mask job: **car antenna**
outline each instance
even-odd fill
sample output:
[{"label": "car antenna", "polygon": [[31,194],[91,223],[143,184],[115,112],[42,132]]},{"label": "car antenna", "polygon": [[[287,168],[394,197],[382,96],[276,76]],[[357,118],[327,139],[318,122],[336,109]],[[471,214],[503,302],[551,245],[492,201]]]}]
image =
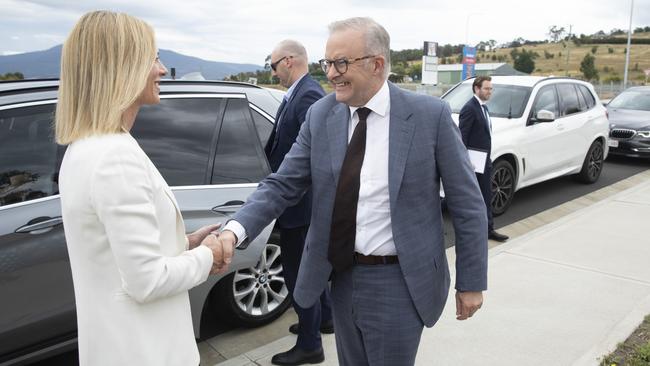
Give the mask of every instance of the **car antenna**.
[{"label": "car antenna", "polygon": [[512,93],[510,93],[510,99],[509,108],[508,119],[511,119],[512,117]]}]

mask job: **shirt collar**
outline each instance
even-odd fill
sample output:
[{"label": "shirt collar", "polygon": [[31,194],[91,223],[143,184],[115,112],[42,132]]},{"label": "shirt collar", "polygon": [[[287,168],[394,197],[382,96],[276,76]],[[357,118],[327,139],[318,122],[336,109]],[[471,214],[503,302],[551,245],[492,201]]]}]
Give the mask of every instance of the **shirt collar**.
[{"label": "shirt collar", "polygon": [[288,101],[293,93],[297,85],[307,74],[306,72],[304,75],[303,75],[299,78],[290,86],[285,95],[284,98]]},{"label": "shirt collar", "polygon": [[473,95],[482,107],[484,105],[487,104],[479,98],[476,94]]},{"label": "shirt collar", "polygon": [[[368,101],[364,107],[368,108],[373,112],[378,114],[384,118],[388,113],[390,104],[390,93],[387,81],[384,81],[383,85],[377,93]],[[349,106],[350,110],[351,117],[357,109],[362,108],[358,107]]]}]

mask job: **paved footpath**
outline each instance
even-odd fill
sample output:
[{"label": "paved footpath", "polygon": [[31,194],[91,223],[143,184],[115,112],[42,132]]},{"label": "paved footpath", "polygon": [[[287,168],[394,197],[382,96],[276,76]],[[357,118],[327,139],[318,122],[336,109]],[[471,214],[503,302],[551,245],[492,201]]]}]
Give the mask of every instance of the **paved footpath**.
[{"label": "paved footpath", "polygon": [[[501,229],[505,233],[514,237],[507,244],[493,246],[489,252],[489,286],[483,307],[472,319],[462,322],[455,320],[455,305],[452,291],[442,317],[436,326],[424,330],[416,362],[417,365],[511,366],[530,365],[597,365],[600,358],[615,349],[616,345],[627,338],[650,311],[650,171],[646,171],[616,184]],[[222,362],[218,366],[269,365],[273,354],[290,348],[295,342],[294,335],[285,337]],[[326,360],[322,365],[337,365],[334,337],[326,334],[323,338]],[[450,262],[454,262],[453,247],[446,251]]]}]

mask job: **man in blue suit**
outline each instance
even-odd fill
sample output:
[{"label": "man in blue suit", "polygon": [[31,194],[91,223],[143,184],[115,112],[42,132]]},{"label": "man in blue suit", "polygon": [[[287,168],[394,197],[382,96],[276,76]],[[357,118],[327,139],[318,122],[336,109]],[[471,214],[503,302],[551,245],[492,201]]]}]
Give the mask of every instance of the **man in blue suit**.
[{"label": "man in blue suit", "polygon": [[[295,141],[310,106],[325,95],[321,85],[308,74],[308,57],[303,45],[293,40],[284,40],[277,45],[271,55],[271,63],[272,75],[278,78],[282,86],[288,88],[282,103],[277,112],[275,126],[266,145],[265,150],[272,171],[276,172]],[[329,290],[326,286],[319,300],[314,305],[304,308],[293,302],[293,306],[298,316],[298,323],[291,326],[290,331],[298,335],[296,345],[288,351],[275,355],[272,359],[272,363],[280,365],[295,365],[324,360],[320,331],[333,334],[333,326]],[[311,214],[311,192],[307,191],[299,202],[294,206],[288,207],[276,222],[280,235],[280,246],[282,251],[283,271],[286,283],[292,294],[294,290]]]},{"label": "man in blue suit", "polygon": [[488,221],[488,238],[496,241],[503,242],[508,241],[508,236],[499,233],[494,230],[492,210],[491,202],[492,198],[491,183],[492,172],[491,151],[491,133],[492,127],[488,108],[486,104],[492,93],[492,89],[491,77],[487,76],[479,76],[474,79],[472,86],[474,94],[472,98],[464,105],[460,112],[459,119],[459,126],[463,142],[467,148],[487,152],[486,162],[482,173],[476,173],[477,180],[485,203]]},{"label": "man in blue suit", "polygon": [[441,315],[449,292],[450,278],[445,252],[439,188],[442,179],[456,234],[456,313],[459,320],[470,318],[481,306],[487,283],[487,222],[483,201],[460,132],[452,120],[449,106],[440,99],[405,91],[386,81],[390,70],[390,37],[383,27],[370,18],[352,18],[331,23],[324,59],[319,62],[336,91],[315,103],[309,110],[298,137],[277,172],[266,178],[220,234],[218,238],[226,253],[226,264],[232,246],[252,239],[287,207],[297,203],[305,192],[311,188],[314,197],[311,220],[294,295],[295,301],[304,307],[315,304],[332,274],[331,296],[338,357],[340,365],[413,365],[424,326],[432,327]]}]

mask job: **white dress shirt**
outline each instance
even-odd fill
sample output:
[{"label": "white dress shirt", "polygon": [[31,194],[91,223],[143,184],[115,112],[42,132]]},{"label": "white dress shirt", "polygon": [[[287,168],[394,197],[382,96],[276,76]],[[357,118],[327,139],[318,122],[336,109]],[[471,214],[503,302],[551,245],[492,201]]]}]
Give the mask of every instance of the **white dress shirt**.
[{"label": "white dress shirt", "polygon": [[475,93],[474,96],[479,103],[482,111],[486,120],[488,124],[488,128],[491,136],[492,129],[492,127],[491,120],[489,114],[486,110],[484,106],[487,104],[479,98]]},{"label": "white dress shirt", "polygon": [[[387,82],[384,82],[383,86],[364,106],[372,111],[367,118],[366,146],[360,176],[360,184],[357,214],[355,251],[365,255],[396,255],[396,251],[392,233],[390,211],[390,203],[388,185],[388,160],[390,109],[390,95]],[[245,230],[242,225],[233,219],[225,225],[224,230],[231,230],[238,238],[238,246],[247,236]],[[349,107],[351,117],[349,123],[348,144],[359,121],[358,115],[354,112],[360,107]]]},{"label": "white dress shirt", "polygon": [[[364,106],[372,111],[367,118],[367,125],[366,146],[360,176],[359,200],[357,210],[355,251],[365,255],[395,255],[396,251],[391,228],[390,203],[388,185],[388,172],[390,105],[390,95],[387,82],[384,82],[383,86]],[[350,121],[348,137],[348,143],[359,120],[356,111],[358,107],[350,107]]]}]

